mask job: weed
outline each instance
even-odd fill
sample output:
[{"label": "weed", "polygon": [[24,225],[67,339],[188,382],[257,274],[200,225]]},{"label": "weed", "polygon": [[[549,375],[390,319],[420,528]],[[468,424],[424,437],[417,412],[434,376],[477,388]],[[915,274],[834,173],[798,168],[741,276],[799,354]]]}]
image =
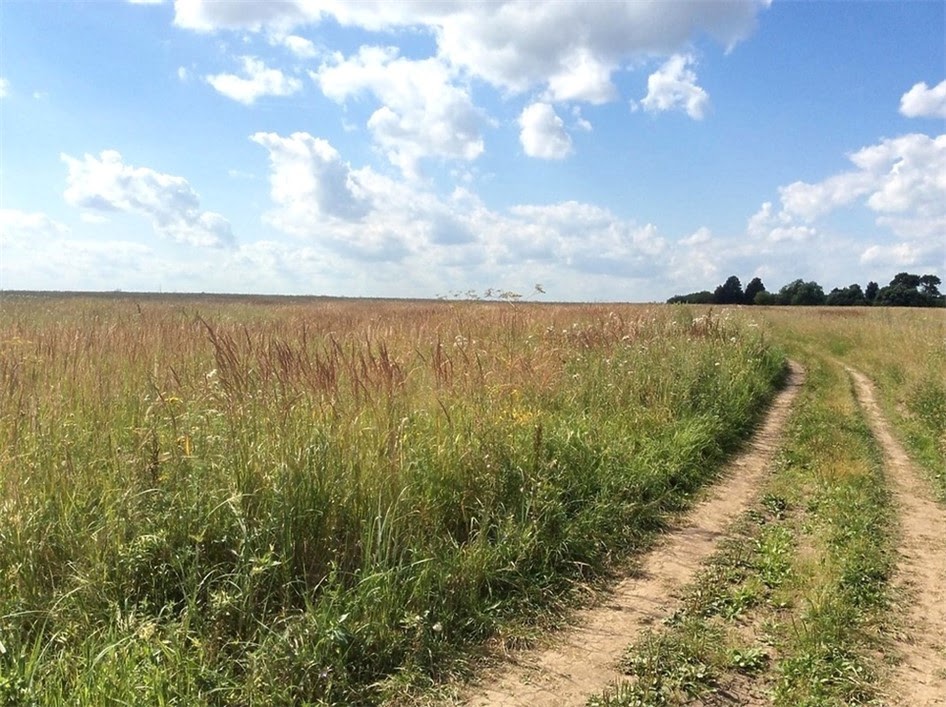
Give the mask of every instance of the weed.
[{"label": "weed", "polygon": [[629,705],[664,705],[679,704],[715,690],[716,682],[716,672],[712,665],[704,660],[708,647],[707,643],[719,638],[702,632],[693,634],[684,630],[668,634],[648,634],[632,649],[624,662],[625,671],[634,678],[623,683],[614,691],[591,699],[588,704],[593,706],[604,705],[624,706]]},{"label": "weed", "polygon": [[766,668],[770,660],[770,656],[764,649],[757,647],[744,648],[733,648],[729,654],[729,666],[737,671],[748,674],[753,674],[761,671]]}]

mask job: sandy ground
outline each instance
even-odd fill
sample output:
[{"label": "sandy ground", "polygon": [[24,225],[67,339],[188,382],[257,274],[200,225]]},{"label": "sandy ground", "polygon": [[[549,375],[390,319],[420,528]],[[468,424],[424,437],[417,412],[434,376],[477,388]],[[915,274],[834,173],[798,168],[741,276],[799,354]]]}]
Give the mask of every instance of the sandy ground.
[{"label": "sandy ground", "polygon": [[800,367],[792,363],[787,385],[775,399],[762,426],[741,454],[729,465],[721,480],[709,492],[706,498],[681,519],[642,560],[640,571],[621,580],[602,602],[578,612],[571,627],[552,638],[546,648],[510,655],[503,665],[489,672],[461,698],[460,704],[497,707],[583,705],[590,695],[621,679],[617,664],[624,651],[642,629],[669,615],[678,603],[673,593],[692,580],[703,562],[710,556],[729,526],[754,498],[780,444],[784,427],[804,377]]},{"label": "sandy ground", "polygon": [[877,404],[872,383],[861,373],[847,368],[854,382],[858,399],[864,410],[873,434],[883,449],[887,476],[899,515],[901,535],[896,583],[907,595],[909,602],[903,624],[897,632],[903,638],[894,646],[901,660],[895,668],[888,684],[888,698],[892,704],[913,707],[946,706],[946,511],[933,500],[933,493],[891,432]]}]

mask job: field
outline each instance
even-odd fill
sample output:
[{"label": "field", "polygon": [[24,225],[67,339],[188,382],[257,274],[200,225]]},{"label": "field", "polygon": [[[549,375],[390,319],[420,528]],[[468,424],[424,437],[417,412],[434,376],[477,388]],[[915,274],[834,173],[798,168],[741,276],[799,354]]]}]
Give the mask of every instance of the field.
[{"label": "field", "polygon": [[[490,646],[526,647],[638,554],[713,481],[755,428],[786,375],[789,355],[808,369],[808,379],[757,512],[774,521],[732,530],[733,548],[775,548],[772,585],[746,587],[758,573],[707,570],[696,593],[743,591],[749,638],[699,608],[679,610],[677,623],[628,652],[629,681],[622,691],[588,698],[630,704],[665,704],[714,693],[752,673],[732,667],[731,655],[756,668],[765,691],[780,705],[874,700],[886,677],[875,655],[892,630],[883,617],[896,598],[897,532],[879,454],[841,361],[874,379],[884,412],[940,494],[946,495],[946,351],[942,311],[707,309],[659,306],[156,297],[68,298],[5,295],[0,305],[0,704],[354,704],[448,699],[491,655]],[[646,678],[647,652],[666,645],[678,659],[700,642],[724,653],[699,657],[705,676],[683,690],[668,671]]]}]

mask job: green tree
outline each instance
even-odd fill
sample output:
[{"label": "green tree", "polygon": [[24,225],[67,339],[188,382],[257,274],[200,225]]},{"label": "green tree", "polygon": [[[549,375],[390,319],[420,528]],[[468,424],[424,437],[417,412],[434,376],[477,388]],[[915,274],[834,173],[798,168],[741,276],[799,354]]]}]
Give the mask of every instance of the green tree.
[{"label": "green tree", "polygon": [[741,283],[737,276],[732,275],[721,285],[717,287],[713,294],[715,303],[720,304],[741,304],[744,300],[744,295]]},{"label": "green tree", "polygon": [[876,299],[879,289],[879,284],[873,281],[869,281],[866,287],[865,292],[865,297],[868,303],[873,304]]},{"label": "green tree", "polygon": [[670,304],[714,304],[714,296],[712,292],[705,290],[697,292],[681,295],[677,295],[670,297],[666,302]]},{"label": "green tree", "polygon": [[753,304],[763,306],[769,306],[776,305],[780,302],[777,294],[765,291],[761,291],[756,294],[753,301]]},{"label": "green tree", "polygon": [[801,279],[797,279],[781,288],[778,297],[779,304],[787,305],[804,306],[820,305],[825,303],[825,295],[823,289],[817,282],[813,281],[806,282]]},{"label": "green tree", "polygon": [[938,287],[941,282],[939,277],[934,275],[917,275],[904,272],[897,274],[891,281],[889,285],[879,289],[875,303],[884,306],[925,307],[946,305],[946,298],[939,292]]},{"label": "green tree", "polygon": [[937,276],[929,274],[925,274],[920,278],[919,283],[923,293],[930,297],[936,298],[942,296],[937,287],[941,284],[941,279]]},{"label": "green tree", "polygon": [[866,304],[867,300],[859,284],[855,283],[845,288],[834,288],[827,296],[824,304],[836,306],[860,306]]},{"label": "green tree", "polygon": [[755,304],[757,295],[766,292],[766,289],[762,281],[759,277],[755,277],[746,286],[744,294],[744,302],[747,304]]},{"label": "green tree", "polygon": [[906,289],[916,289],[919,287],[921,280],[921,276],[904,272],[900,272],[891,281],[889,286],[894,287],[901,286]]}]

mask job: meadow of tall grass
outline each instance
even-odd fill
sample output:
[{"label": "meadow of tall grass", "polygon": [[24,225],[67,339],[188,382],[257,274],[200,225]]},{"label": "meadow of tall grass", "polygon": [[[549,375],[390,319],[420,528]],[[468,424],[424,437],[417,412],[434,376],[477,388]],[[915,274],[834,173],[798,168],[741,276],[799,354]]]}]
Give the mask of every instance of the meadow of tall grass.
[{"label": "meadow of tall grass", "polygon": [[784,358],[756,326],[740,317],[667,308],[479,302],[396,302],[24,297],[7,295],[0,302],[0,704],[313,704],[377,702],[462,668],[457,656],[517,622],[535,620],[581,583],[592,580],[659,528],[667,513],[680,508],[749,431],[784,373]]}]

